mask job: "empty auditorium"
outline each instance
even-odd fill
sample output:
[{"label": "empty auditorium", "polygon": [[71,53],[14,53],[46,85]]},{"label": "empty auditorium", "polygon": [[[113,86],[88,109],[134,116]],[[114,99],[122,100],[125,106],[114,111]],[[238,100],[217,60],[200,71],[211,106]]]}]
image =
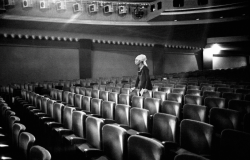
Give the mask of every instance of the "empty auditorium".
[{"label": "empty auditorium", "polygon": [[249,21],[250,1],[246,0],[0,0],[0,160],[250,160],[250,25]]}]

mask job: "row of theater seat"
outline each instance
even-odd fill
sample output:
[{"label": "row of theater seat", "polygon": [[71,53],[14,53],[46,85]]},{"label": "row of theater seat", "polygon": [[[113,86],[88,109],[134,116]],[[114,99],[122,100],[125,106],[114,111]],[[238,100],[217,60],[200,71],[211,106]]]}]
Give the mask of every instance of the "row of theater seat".
[{"label": "row of theater seat", "polygon": [[[167,114],[161,113],[157,113],[153,115],[153,123],[151,132],[156,134],[158,133],[161,134],[171,133],[175,133],[175,134],[166,135],[164,136],[167,136],[167,140],[165,141],[178,142],[178,139],[177,141],[173,140],[173,137],[179,137],[179,136],[175,135],[178,131],[176,133],[174,132],[174,130],[178,130],[178,126],[177,128],[176,121],[175,119],[175,125],[172,123],[174,122],[173,118],[172,120],[171,119],[170,117],[174,117],[176,119],[178,119],[174,116],[171,116]],[[142,109],[138,108],[133,108],[129,111],[129,108],[131,108],[127,105],[121,105],[121,104],[115,106],[115,112],[119,113],[115,116],[116,120],[115,118],[115,123],[121,124],[119,126],[124,128],[128,128],[129,127],[130,129],[128,133],[131,133],[131,128],[133,128],[133,123],[131,122],[126,122],[124,123],[127,124],[127,126],[125,127],[123,122],[120,122],[122,118],[120,118],[125,116],[125,120],[127,116],[128,118],[129,116],[128,114],[125,114],[129,112],[134,114],[136,115],[134,116],[130,115],[130,121],[132,116],[135,120],[140,118],[137,117],[142,117],[142,122],[141,124],[145,123],[145,117],[147,117],[145,113],[149,112],[149,110]],[[66,104],[58,103],[53,102],[53,100],[51,100],[47,99],[48,103],[48,105],[51,105],[53,109],[52,119],[53,118],[57,118],[57,122],[61,122],[65,128],[69,128],[71,127],[67,127],[67,122],[69,122],[71,118],[67,117],[70,119],[66,120],[61,117],[66,117],[67,113],[66,110],[72,110],[72,107],[67,107],[67,105]],[[184,128],[190,128],[190,126],[189,127],[186,127],[184,126],[189,126],[188,125],[184,125],[185,123],[193,123],[195,124],[191,124],[192,127],[194,125],[195,127],[193,128],[194,130],[198,128],[200,128],[200,126],[196,126],[195,125],[196,124],[208,126],[211,128],[206,130],[210,130],[212,134],[213,132],[214,134],[214,130],[217,130],[215,126],[201,122],[190,120],[183,120],[181,123],[180,127],[180,137],[183,137],[187,136],[185,132],[181,129]],[[169,130],[162,133],[160,130],[164,130],[164,124],[160,125],[160,123],[156,123],[155,125],[156,120],[154,122],[154,118],[157,119],[158,116],[163,117],[168,117],[163,120],[161,120],[165,125],[168,124],[173,124],[171,127],[171,125],[167,126],[169,127]],[[32,104],[29,105],[37,106],[35,107],[40,111],[42,111],[41,106],[38,106],[44,104],[38,100],[33,100]],[[217,128],[222,130],[219,131],[225,130],[223,129],[228,128],[235,129],[235,125],[234,123],[233,127],[226,124],[221,125],[226,128]],[[200,136],[201,139],[200,139],[196,141],[192,140],[193,143],[200,143],[199,141],[203,138],[204,138],[203,141],[208,141],[206,138],[210,139],[212,137],[206,137]],[[88,135],[87,127],[87,123],[86,126],[86,135],[84,136],[95,134],[95,139],[97,135],[96,132],[92,131],[91,134],[89,133]],[[211,150],[211,143],[208,148],[204,149],[205,151],[203,152],[210,152]],[[142,126],[144,125],[139,125],[138,128],[134,129],[140,130],[142,128],[146,128]],[[154,132],[152,132],[156,128],[157,124],[162,127],[158,127],[159,129]],[[110,123],[110,121],[105,120],[101,119],[105,125],[106,121]],[[61,144],[60,140],[58,141],[53,144]],[[201,151],[196,150],[192,152],[200,153]],[[142,130],[143,135],[149,135],[144,133],[146,132]],[[65,115],[65,116],[60,114],[62,114],[62,110],[64,111]],[[189,149],[188,145],[183,148]],[[24,115],[30,115],[30,111],[26,114]],[[28,119],[31,120],[33,116],[29,117]],[[231,118],[230,116],[226,118],[226,120]],[[80,119],[81,120],[85,118],[76,118],[79,120]],[[234,122],[235,120],[234,118],[230,123]],[[171,155],[168,151],[167,155],[169,156]],[[180,141],[186,141],[185,139],[179,140]],[[172,122],[167,123],[166,124],[167,120]],[[185,131],[188,132],[196,132],[194,131]],[[31,121],[35,123],[35,119]],[[226,110],[224,111],[224,110],[221,112],[227,112]],[[75,112],[80,112],[78,111],[74,111],[72,114]],[[95,126],[102,126],[99,124]],[[54,135],[53,134],[49,134],[47,137],[50,135]],[[191,146],[192,143],[188,142]],[[223,122],[224,120],[225,119],[220,120]],[[51,138],[52,140],[57,138]],[[97,98],[92,98],[92,100],[95,99]],[[50,100],[53,104],[52,106]],[[212,109],[216,111],[217,107],[216,109]],[[142,111],[140,112],[136,112],[137,111]],[[57,147],[52,147],[55,148],[59,148]],[[93,126],[89,129],[93,128]],[[58,131],[60,130],[62,129],[58,129]],[[139,133],[137,130],[136,133],[138,132],[139,135]],[[209,143],[211,142],[213,141],[209,141]],[[65,107],[62,106],[66,105]],[[217,133],[221,134],[220,132]],[[32,108],[33,107],[29,108],[32,109]],[[187,110],[190,111],[190,109]],[[136,111],[135,112],[131,112],[134,111]],[[89,114],[86,112],[85,112],[85,113]],[[92,114],[91,118],[93,116]],[[135,124],[139,122],[134,123]],[[47,130],[45,129],[44,129],[45,131]],[[213,136],[209,134],[208,134],[211,136]],[[84,135],[83,133],[82,137]],[[92,139],[94,139],[93,136]],[[164,147],[167,148],[167,146]],[[69,108],[71,109],[66,109]],[[73,108],[76,109],[78,108]],[[118,109],[121,108],[120,110]],[[46,109],[49,110],[51,109]],[[72,116],[75,117],[77,116]],[[74,126],[73,124],[72,127]],[[183,131],[184,133],[181,132]],[[170,136],[171,138],[168,137]],[[95,143],[97,142],[92,142]],[[68,148],[70,147],[65,147]],[[144,122],[143,120],[144,118]]]},{"label": "row of theater seat", "polygon": [[23,160],[50,160],[51,158],[51,154],[43,147],[37,144],[35,136],[27,130],[26,126],[22,124],[20,119],[5,100],[1,97],[0,98],[0,151],[0,159],[3,160],[10,159]]}]

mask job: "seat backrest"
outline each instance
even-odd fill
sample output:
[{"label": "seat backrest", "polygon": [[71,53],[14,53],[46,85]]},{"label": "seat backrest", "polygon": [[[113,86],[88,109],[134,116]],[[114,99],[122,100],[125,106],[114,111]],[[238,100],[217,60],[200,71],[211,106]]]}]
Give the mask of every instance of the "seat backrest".
[{"label": "seat backrest", "polygon": [[43,96],[39,95],[38,94],[36,102],[36,106],[40,111],[42,109],[41,104],[42,106],[42,100]]},{"label": "seat backrest", "polygon": [[26,130],[26,128],[23,124],[19,123],[14,123],[12,127],[12,147],[13,145],[14,149],[17,149],[19,145],[19,137],[20,133]]},{"label": "seat backrest", "polygon": [[230,93],[226,92],[222,94],[222,98],[225,98],[225,102],[226,106],[225,104],[226,108],[228,108],[229,101],[233,99],[238,100],[242,100],[243,97],[241,93]]},{"label": "seat backrest", "polygon": [[79,90],[79,94],[83,95],[84,96],[85,96],[85,92],[86,88],[84,87],[80,87]]},{"label": "seat backrest", "polygon": [[42,112],[47,114],[47,101],[50,99],[46,97],[43,97],[41,103],[41,110]]},{"label": "seat backrest", "polygon": [[204,94],[205,91],[207,91],[215,92],[215,87],[212,87],[212,85],[210,86],[203,86],[202,85],[201,90]]},{"label": "seat backrest", "polygon": [[200,90],[200,86],[192,85],[188,85],[187,88],[187,90]]},{"label": "seat backrest", "polygon": [[20,118],[16,116],[10,116],[7,118],[8,128],[8,133],[12,134],[13,130],[13,124],[15,123],[19,123],[20,122]]},{"label": "seat backrest", "polygon": [[160,111],[161,101],[160,99],[154,98],[145,98],[144,101],[144,107],[142,108],[149,110],[149,114],[151,115],[155,115],[154,114],[159,112]]},{"label": "seat backrest", "polygon": [[240,112],[240,114],[241,120],[243,118],[245,114],[250,113],[250,101],[240,100],[236,100],[232,99],[234,100],[230,100],[228,106],[228,108],[236,111]]},{"label": "seat backrest", "polygon": [[76,94],[80,94],[80,87],[78,86],[76,87],[75,88],[75,92]]},{"label": "seat backrest", "polygon": [[99,85],[99,90],[101,91],[105,91],[106,87],[106,85]]},{"label": "seat backrest", "polygon": [[210,109],[215,107],[218,108],[225,108],[225,100],[224,98],[214,97],[206,97],[204,101],[204,104],[207,108],[209,112],[210,110]]},{"label": "seat backrest", "polygon": [[121,93],[119,94],[128,94],[129,96],[130,91],[130,87],[128,88],[121,88]]},{"label": "seat backrest", "polygon": [[129,126],[130,114],[130,108],[132,108],[128,105],[121,104],[117,104],[115,107],[115,122],[119,124],[124,124]]},{"label": "seat backrest", "polygon": [[69,92],[68,97],[68,104],[72,106],[75,106],[75,98],[74,100],[75,93],[71,92]]},{"label": "seat backrest", "polygon": [[174,101],[182,104],[183,100],[183,94],[173,93],[169,93],[167,97],[167,100],[172,101]]},{"label": "seat backrest", "polygon": [[32,133],[25,132],[21,132],[19,136],[19,147],[18,147],[22,158],[20,159],[25,158],[23,159],[28,159],[29,155],[30,148],[34,145],[35,141],[35,139],[34,135],[30,134]]},{"label": "seat backrest", "polygon": [[186,95],[190,95],[201,96],[201,90],[193,89],[187,89],[186,94]]},{"label": "seat backrest", "polygon": [[82,99],[82,108],[85,112],[86,111],[90,112],[91,102],[92,97],[87,96],[83,96]]},{"label": "seat backrest", "polygon": [[86,88],[85,91],[85,96],[87,96],[91,97],[92,95],[92,90],[94,89],[90,88]]},{"label": "seat backrest", "polygon": [[182,104],[174,101],[165,100],[164,102],[163,100],[160,110],[160,112],[168,114],[173,115],[180,119],[180,114],[182,105],[180,105]]},{"label": "seat backrest", "polygon": [[49,117],[53,117],[53,109],[54,103],[57,101],[51,100],[49,99],[47,102],[47,114]]},{"label": "seat backrest", "polygon": [[203,103],[203,97],[201,96],[189,95],[185,95],[184,98],[184,104],[191,104],[202,105]]},{"label": "seat backrest", "polygon": [[64,105],[61,103],[54,103],[53,106],[53,117],[52,117],[55,121],[59,123],[63,123],[63,117]]},{"label": "seat backrest", "polygon": [[103,100],[104,101],[108,101],[108,99],[109,91],[100,91],[99,94],[99,98]]},{"label": "seat backrest", "polygon": [[71,92],[67,91],[63,91],[63,94],[62,101],[66,103],[69,103],[69,93]]},{"label": "seat backrest", "polygon": [[207,110],[206,106],[199,105],[193,104],[185,104],[183,107],[183,119],[190,119],[198,121],[205,122],[206,120]]},{"label": "seat backrest", "polygon": [[75,93],[75,86],[71,86],[69,89],[70,92]]},{"label": "seat backrest", "polygon": [[120,94],[121,90],[121,87],[113,87],[112,90],[112,92],[116,92],[116,93]]},{"label": "seat backrest", "polygon": [[35,145],[31,147],[29,154],[29,160],[51,160],[51,155],[49,151],[43,147],[38,145]]},{"label": "seat backrest", "polygon": [[102,145],[105,155],[111,160],[126,160],[127,146],[128,133],[127,133],[125,129],[122,128],[115,125],[112,125],[108,124],[103,126],[102,137]]},{"label": "seat backrest", "polygon": [[185,88],[173,88],[172,93],[176,93],[180,94],[185,95]]},{"label": "seat backrest", "polygon": [[183,119],[180,125],[180,147],[181,147],[191,152],[202,155],[211,155],[212,144],[213,136],[213,126],[209,124],[203,122],[195,121],[196,120]]},{"label": "seat backrest", "polygon": [[91,101],[91,108],[90,106],[91,110],[92,115],[93,114],[102,115],[101,110],[102,112],[101,106],[102,108],[102,101],[104,100],[96,98],[92,98]]},{"label": "seat backrest", "polygon": [[63,101],[63,91],[61,90],[57,90],[57,96],[55,100]]},{"label": "seat backrest", "polygon": [[74,106],[78,108],[82,108],[82,101],[83,95],[79,94],[75,94],[74,98],[74,102],[75,102]]},{"label": "seat backrest", "polygon": [[77,111],[73,111],[72,116],[72,131],[73,131],[75,135],[80,137],[85,138],[86,134],[85,131],[86,133],[86,128],[85,121],[87,117],[85,112]]},{"label": "seat backrest", "polygon": [[[158,141],[147,137],[135,135],[133,135],[128,138],[128,159],[131,160],[163,160],[165,157],[165,153],[164,146]],[[148,147],[145,147],[146,146]]]},{"label": "seat backrest", "polygon": [[164,92],[168,94],[171,93],[173,88],[169,87],[161,87],[160,91]]},{"label": "seat backrest", "polygon": [[65,106],[64,108],[63,115],[63,122],[62,120],[64,128],[66,128],[72,130],[72,121],[73,113],[76,109],[72,107]]},{"label": "seat backrest", "polygon": [[210,115],[209,123],[214,126],[214,129],[215,133],[221,134],[221,132],[225,129],[234,129],[238,130],[239,129],[240,121],[240,116],[239,112],[233,110],[221,108],[212,108],[210,111],[209,115]]},{"label": "seat backrest", "polygon": [[240,93],[246,95],[246,94],[250,94],[250,89],[236,89],[235,91],[236,93]]},{"label": "seat backrest", "polygon": [[130,109],[130,128],[135,130],[139,132],[149,132],[149,111],[145,109],[137,108],[136,109],[135,107]]},{"label": "seat backrest", "polygon": [[147,98],[152,98],[153,94],[153,91],[151,90],[147,90],[147,91],[143,93],[142,97]]},{"label": "seat backrest", "polygon": [[176,116],[171,115],[163,113],[156,113],[153,117],[152,135],[153,137],[154,138],[160,141],[165,141],[176,142],[177,131],[177,121],[178,121]]},{"label": "seat backrest", "polygon": [[101,142],[102,130],[102,126],[103,128],[104,123],[102,119],[90,116],[88,116],[86,120],[86,139],[88,144],[89,144],[93,147],[98,149],[102,149]]},{"label": "seat backrest", "polygon": [[161,100],[162,101],[166,100],[167,98],[167,93],[165,92],[160,91],[156,91],[154,92],[153,93],[153,98],[157,98]]},{"label": "seat backrest", "polygon": [[143,105],[144,97],[140,96],[133,96],[132,99],[132,107],[143,108]]},{"label": "seat backrest", "polygon": [[113,119],[114,121],[115,104],[116,106],[115,102],[107,101],[103,101],[102,103],[102,107],[101,107],[102,109],[102,113],[101,111],[102,115],[102,118],[107,119]]},{"label": "seat backrest", "polygon": [[218,87],[217,90],[219,92],[222,94],[225,92],[233,93],[234,91],[234,89],[233,88],[223,87]]},{"label": "seat backrest", "polygon": [[220,144],[220,151],[219,155],[221,156],[220,159],[227,160],[237,160],[235,159],[244,160],[249,160],[250,158],[250,154],[249,150],[250,146],[250,134],[248,133],[243,132],[229,129],[224,129],[226,130],[222,131],[221,139]]},{"label": "seat backrest", "polygon": [[99,93],[100,91],[96,89],[93,89],[91,95],[92,98],[99,98]]},{"label": "seat backrest", "polygon": [[215,87],[215,90],[218,90],[218,88],[229,88],[230,86],[226,84],[214,84],[213,87]]},{"label": "seat backrest", "polygon": [[118,104],[123,104],[130,105],[130,96],[127,94],[119,94],[118,97]]},{"label": "seat backrest", "polygon": [[118,103],[118,96],[119,94],[115,92],[109,92],[108,99],[108,101],[111,101],[116,103],[117,105]]}]

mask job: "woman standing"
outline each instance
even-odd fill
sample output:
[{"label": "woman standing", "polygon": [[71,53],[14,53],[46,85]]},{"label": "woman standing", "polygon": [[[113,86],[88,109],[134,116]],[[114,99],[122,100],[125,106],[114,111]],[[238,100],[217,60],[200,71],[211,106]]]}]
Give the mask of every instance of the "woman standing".
[{"label": "woman standing", "polygon": [[135,59],[135,65],[139,66],[138,67],[138,75],[136,81],[135,87],[131,88],[133,91],[136,87],[137,88],[141,91],[140,92],[141,95],[148,90],[152,90],[152,85],[149,74],[149,69],[148,69],[146,61],[147,59],[145,55],[141,54],[142,55],[138,55]]}]

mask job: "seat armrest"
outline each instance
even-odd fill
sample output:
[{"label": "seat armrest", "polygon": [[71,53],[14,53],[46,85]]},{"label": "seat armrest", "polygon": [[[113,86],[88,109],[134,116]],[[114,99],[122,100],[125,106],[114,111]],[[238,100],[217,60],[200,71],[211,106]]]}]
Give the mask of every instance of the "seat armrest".
[{"label": "seat armrest", "polygon": [[131,128],[127,125],[123,124],[119,124],[120,127],[126,129],[124,130],[129,130]]},{"label": "seat armrest", "polygon": [[179,146],[177,143],[169,141],[162,141],[163,147],[164,145],[165,150],[169,150],[178,148]]},{"label": "seat armrest", "polygon": [[51,128],[63,127],[64,126],[60,123],[56,122],[48,122],[47,125]]},{"label": "seat armrest", "polygon": [[112,124],[116,123],[114,120],[110,119],[103,119],[105,125],[106,124]]},{"label": "seat armrest", "polygon": [[152,135],[150,133],[144,132],[137,132],[137,135],[140,135],[145,137],[152,138]]},{"label": "seat armrest", "polygon": [[69,135],[74,133],[72,130],[64,128],[57,128],[59,129],[54,130],[60,134],[60,136],[64,136]]},{"label": "seat armrest", "polygon": [[88,141],[86,139],[79,137],[71,137],[70,140],[71,145],[80,144],[85,143]]},{"label": "seat armrest", "polygon": [[91,159],[94,158],[95,159],[105,154],[104,153],[103,151],[98,149],[90,148],[91,149],[86,149],[82,152],[84,152],[87,159]]},{"label": "seat armrest", "polygon": [[54,121],[55,120],[51,117],[40,117],[40,119],[44,122]]},{"label": "seat armrest", "polygon": [[101,115],[95,114],[89,114],[89,115],[97,118],[101,118]]}]

